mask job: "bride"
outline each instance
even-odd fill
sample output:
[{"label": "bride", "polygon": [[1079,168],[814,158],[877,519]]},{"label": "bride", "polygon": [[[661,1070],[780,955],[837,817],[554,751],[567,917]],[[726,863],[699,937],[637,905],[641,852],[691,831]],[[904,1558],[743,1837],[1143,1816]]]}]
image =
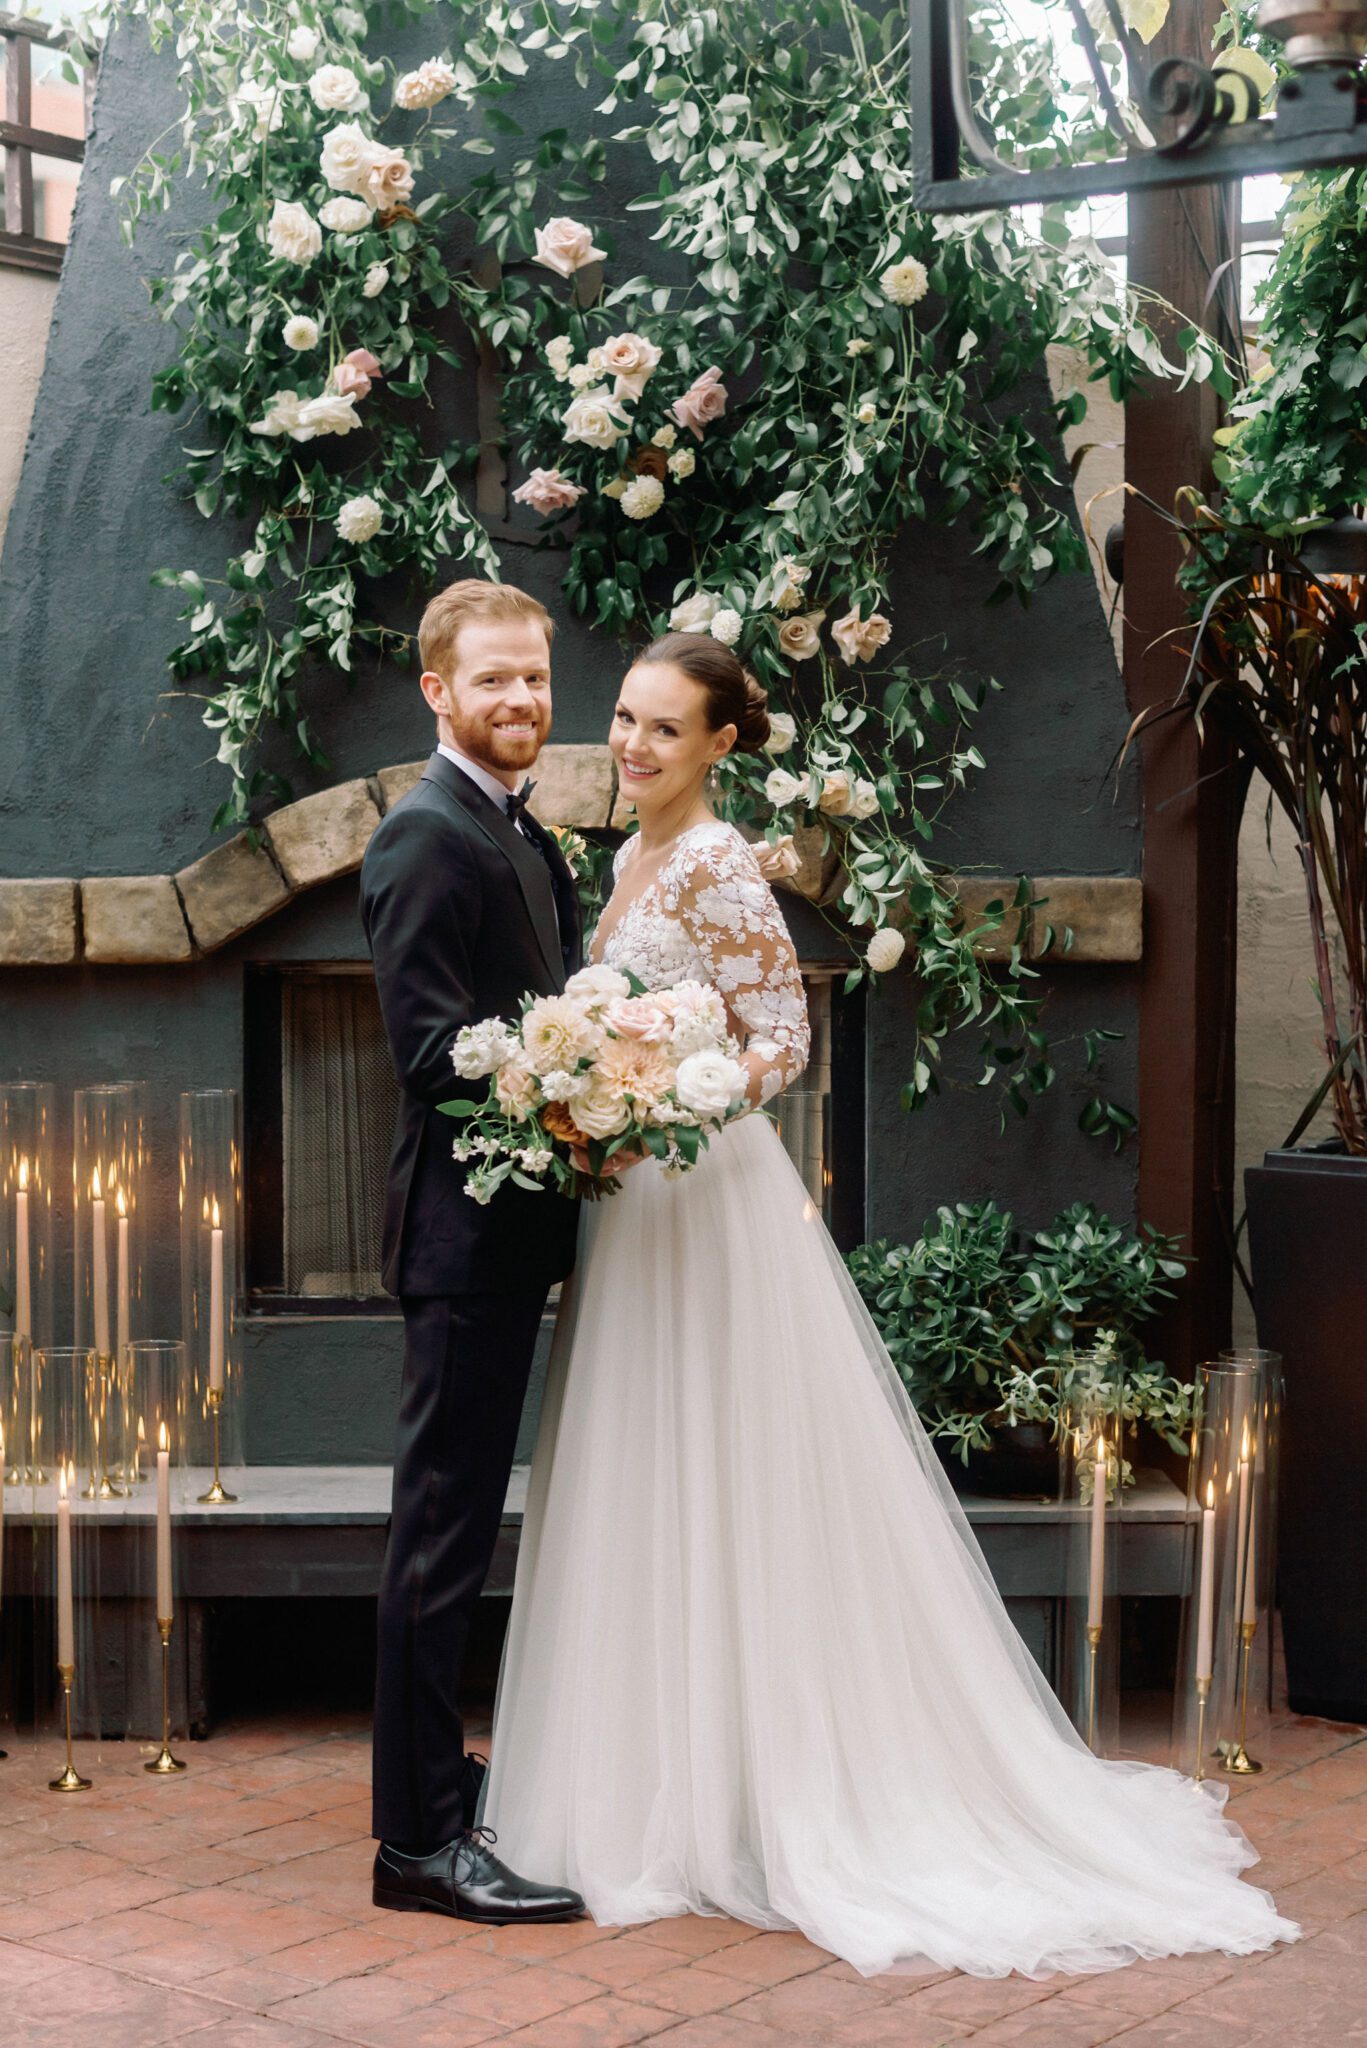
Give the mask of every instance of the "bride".
[{"label": "bride", "polygon": [[[698,1912],[801,1933],[864,1973],[952,1967],[982,1976],[1087,1972],[1194,1950],[1251,1953],[1301,1932],[1240,1875],[1256,1852],[1223,1810],[1228,1790],[1145,1763],[1098,1760],[1077,1735],[1011,1624],[970,1528],[871,1321],[768,1117],[747,1114],[714,1139],[697,1169],[672,1185],[653,1161],[630,1161],[615,1197],[587,1207],[578,1268],[564,1292],[533,1463],[480,1816],[514,1864],[578,1889],[602,1926]],[[619,851],[593,959],[656,988],[693,975],[724,995],[758,1109],[801,1073],[809,1047],[804,992],[784,922],[750,845],[707,808],[707,771],[732,748],[761,749],[769,729],[763,691],[730,651],[706,635],[671,633],[648,647],[622,682],[610,742],[641,828]]]}]

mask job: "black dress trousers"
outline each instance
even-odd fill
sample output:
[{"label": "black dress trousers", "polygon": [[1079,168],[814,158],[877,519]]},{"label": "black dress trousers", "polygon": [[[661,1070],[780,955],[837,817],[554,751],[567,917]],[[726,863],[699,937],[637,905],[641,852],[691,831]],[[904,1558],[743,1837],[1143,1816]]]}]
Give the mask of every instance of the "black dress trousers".
[{"label": "black dress trousers", "polygon": [[534,1285],[524,1292],[402,1297],[405,1347],[393,1482],[392,1516],[380,1587],[373,1759],[373,1833],[381,1840],[429,1848],[444,1844],[474,1819],[465,1801],[464,1734],[459,1702],[461,1665],[473,1615],[492,1561],[547,1287]]}]

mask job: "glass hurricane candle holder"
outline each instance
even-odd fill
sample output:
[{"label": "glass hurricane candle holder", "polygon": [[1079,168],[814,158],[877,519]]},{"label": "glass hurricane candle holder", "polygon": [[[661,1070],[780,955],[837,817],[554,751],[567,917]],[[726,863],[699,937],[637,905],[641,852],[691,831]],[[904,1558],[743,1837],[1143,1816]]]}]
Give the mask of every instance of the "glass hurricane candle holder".
[{"label": "glass hurricane candle holder", "polygon": [[[59,1346],[36,1353],[36,1381],[41,1409],[39,1429],[48,1477],[34,1492],[35,1585],[41,1597],[34,1603],[33,1719],[44,1740],[60,1739],[68,1728],[74,1736],[99,1735],[102,1719],[99,1694],[100,1544],[102,1525],[117,1508],[98,1481],[108,1468],[101,1439],[101,1373],[93,1346]],[[83,1790],[85,1781],[69,1769],[51,1783],[55,1790]]]},{"label": "glass hurricane candle holder", "polygon": [[73,1102],[74,1339],[93,1350],[98,1362],[96,1395],[103,1465],[99,1483],[106,1498],[125,1496],[132,1459],[128,1348],[141,1327],[144,1298],[143,1229],[147,1172],[145,1110],[141,1083],[119,1082],[77,1090]]},{"label": "glass hurricane candle holder", "polygon": [[158,1745],[156,1756],[143,1767],[164,1775],[185,1768],[170,1751],[171,1733],[184,1730],[185,1632],[175,1626],[179,1618],[177,1559],[179,1527],[175,1512],[182,1429],[178,1410],[187,1382],[184,1345],[180,1340],[146,1339],[131,1345],[131,1378],[136,1416],[137,1469],[125,1511],[127,1574],[123,1607],[125,1642],[125,1734],[131,1740]]},{"label": "glass hurricane candle holder", "polygon": [[1262,1769],[1256,1753],[1265,1743],[1271,1704],[1271,1623],[1276,1551],[1276,1509],[1282,1389],[1278,1355],[1250,1352],[1201,1363],[1196,1376],[1188,1497],[1186,1596],[1179,1644],[1173,1726],[1173,1762],[1192,1776],[1243,1775]]},{"label": "glass hurricane candle holder", "polygon": [[238,1498],[244,1461],[241,1400],[242,1182],[239,1104],[235,1089],[189,1091],[180,1095],[180,1197],[182,1316],[185,1362],[180,1424],[183,1445],[182,1488],[203,1505],[222,1505]]},{"label": "glass hurricane candle holder", "polygon": [[[1110,1356],[1078,1352],[1073,1392],[1060,1408],[1060,1503],[1065,1509],[1060,1531],[1065,1550],[1058,1650],[1059,1693],[1075,1727],[1097,1755],[1116,1755],[1119,1748],[1119,1581],[1123,1461],[1123,1422],[1114,1404],[1115,1377]],[[1095,1363],[1094,1386],[1087,1386],[1088,1366]]]},{"label": "glass hurricane candle holder", "polygon": [[54,1089],[50,1083],[0,1083],[0,1430],[4,1481],[13,1489],[41,1482],[42,1473],[38,1431],[39,1404],[35,1387],[35,1353],[53,1340]]}]

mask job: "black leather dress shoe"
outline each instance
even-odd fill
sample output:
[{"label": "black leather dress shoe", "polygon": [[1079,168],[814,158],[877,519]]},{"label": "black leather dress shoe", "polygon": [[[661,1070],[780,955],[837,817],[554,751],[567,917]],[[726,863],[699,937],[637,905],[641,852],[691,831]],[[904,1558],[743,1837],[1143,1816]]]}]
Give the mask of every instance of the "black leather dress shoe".
[{"label": "black leather dress shoe", "polygon": [[452,1842],[428,1856],[408,1856],[381,1842],[374,1861],[372,1897],[376,1906],[398,1911],[427,1911],[492,1925],[543,1923],[581,1918],[585,1910],[583,1898],[570,1888],[539,1885],[514,1873],[492,1853],[493,1831],[482,1827],[459,1834]]},{"label": "black leather dress shoe", "polygon": [[463,1825],[466,1830],[472,1829],[477,1823],[479,1798],[488,1768],[488,1759],[482,1754],[471,1752],[464,1756],[460,1778],[463,1813]]}]

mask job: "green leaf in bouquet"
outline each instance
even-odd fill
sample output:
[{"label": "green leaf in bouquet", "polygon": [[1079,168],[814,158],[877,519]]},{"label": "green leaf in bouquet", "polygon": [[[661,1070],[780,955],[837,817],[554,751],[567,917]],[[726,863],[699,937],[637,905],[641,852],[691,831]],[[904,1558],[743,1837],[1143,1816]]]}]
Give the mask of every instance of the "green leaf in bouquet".
[{"label": "green leaf in bouquet", "polygon": [[481,1105],[467,1099],[457,1099],[437,1105],[438,1112],[452,1117],[467,1118],[479,1113]]},{"label": "green leaf in bouquet", "polygon": [[675,1130],[675,1141],[678,1151],[689,1166],[696,1164],[700,1149],[705,1142],[704,1134],[699,1128],[686,1126]]},{"label": "green leaf in bouquet", "polygon": [[669,1139],[664,1131],[657,1129],[646,1129],[641,1132],[639,1141],[647,1153],[660,1160],[666,1159],[669,1151]]},{"label": "green leaf in bouquet", "polygon": [[516,1169],[512,1172],[511,1177],[515,1185],[534,1192],[542,1192],[544,1183],[520,1170]]}]

